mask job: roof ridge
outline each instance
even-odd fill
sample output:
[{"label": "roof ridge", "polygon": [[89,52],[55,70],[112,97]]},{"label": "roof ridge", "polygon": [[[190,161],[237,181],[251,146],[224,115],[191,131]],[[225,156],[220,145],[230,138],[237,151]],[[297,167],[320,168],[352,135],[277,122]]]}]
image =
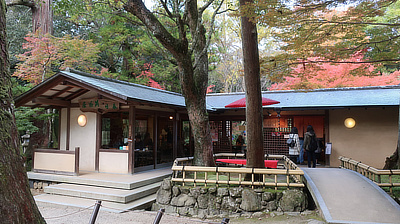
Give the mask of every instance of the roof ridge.
[{"label": "roof ridge", "polygon": [[357,90],[361,90],[380,89],[400,89],[400,85],[388,85],[386,86],[371,86],[351,87],[345,87],[331,88],[311,89],[306,89],[286,90],[276,90],[266,91],[262,91],[262,93],[275,92],[273,93],[286,92],[319,92],[338,91],[342,91]]},{"label": "roof ridge", "polygon": [[76,74],[92,78],[100,79],[101,80],[113,82],[123,84],[134,86],[142,88],[150,89],[156,91],[164,92],[169,94],[173,94],[179,96],[184,96],[180,93],[178,93],[170,91],[159,89],[152,87],[147,86],[139,84],[121,80],[114,79],[106,77],[96,75],[69,68],[64,71],[60,71],[65,74],[68,73]]},{"label": "roof ridge", "polygon": [[[400,89],[400,85],[388,85],[386,86],[372,86],[352,87],[347,87],[331,88],[311,89],[305,89],[285,90],[272,90],[264,91],[260,92],[263,94],[270,93],[277,93],[298,92],[317,92],[338,91],[359,90],[380,89]],[[246,93],[244,92],[231,92],[229,93],[210,93],[206,95],[209,96],[214,96],[233,95],[241,95]]]}]

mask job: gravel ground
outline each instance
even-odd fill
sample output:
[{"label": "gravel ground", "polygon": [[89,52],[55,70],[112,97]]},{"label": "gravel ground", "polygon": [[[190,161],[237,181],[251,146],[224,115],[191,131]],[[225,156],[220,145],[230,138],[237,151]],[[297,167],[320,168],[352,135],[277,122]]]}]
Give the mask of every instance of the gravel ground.
[{"label": "gravel ground", "polygon": [[[42,215],[48,224],[68,224],[89,223],[94,208],[84,209],[41,202],[36,202]],[[323,224],[320,218],[315,211],[308,211],[302,215],[296,214],[282,214],[278,215],[274,214],[261,214],[256,218],[231,218],[230,223],[252,224],[271,223],[282,224],[286,223],[297,224]],[[153,223],[158,212],[150,211],[139,210],[122,213],[116,213],[100,210],[96,220],[96,224],[111,224],[115,223],[122,224],[146,224]],[[213,220],[202,220],[194,218],[178,216],[176,215],[164,214],[159,224],[167,223],[180,224],[221,223],[222,218]]]}]

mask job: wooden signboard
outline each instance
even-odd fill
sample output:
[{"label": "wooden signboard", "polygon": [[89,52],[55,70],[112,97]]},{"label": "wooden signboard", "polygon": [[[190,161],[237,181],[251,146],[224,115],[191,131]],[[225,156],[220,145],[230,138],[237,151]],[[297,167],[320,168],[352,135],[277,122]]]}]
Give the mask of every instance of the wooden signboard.
[{"label": "wooden signboard", "polygon": [[80,109],[83,112],[96,112],[103,113],[113,111],[118,111],[119,109],[119,103],[115,101],[103,99],[92,98],[90,99],[83,99],[79,101]]}]

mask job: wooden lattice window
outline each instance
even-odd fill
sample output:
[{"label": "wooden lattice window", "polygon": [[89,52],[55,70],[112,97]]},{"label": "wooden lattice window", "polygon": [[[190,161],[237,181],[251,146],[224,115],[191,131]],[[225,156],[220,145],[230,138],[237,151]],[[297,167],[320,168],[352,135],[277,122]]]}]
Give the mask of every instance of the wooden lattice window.
[{"label": "wooden lattice window", "polygon": [[284,138],[284,136],[289,134],[289,128],[264,128],[263,131],[264,140],[263,143],[264,151],[266,154],[273,155],[288,155],[289,151],[286,141],[287,139]]}]

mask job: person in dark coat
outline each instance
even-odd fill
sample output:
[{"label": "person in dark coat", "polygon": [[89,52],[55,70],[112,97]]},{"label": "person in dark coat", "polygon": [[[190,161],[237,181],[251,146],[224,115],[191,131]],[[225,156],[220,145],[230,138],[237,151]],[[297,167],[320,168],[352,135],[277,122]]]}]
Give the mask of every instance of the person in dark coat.
[{"label": "person in dark coat", "polygon": [[311,162],[313,168],[316,168],[316,159],[315,150],[310,150],[311,137],[312,138],[316,138],[316,135],[314,130],[312,126],[310,125],[307,126],[307,131],[304,136],[304,144],[303,146],[307,153],[308,167],[311,168]]}]

